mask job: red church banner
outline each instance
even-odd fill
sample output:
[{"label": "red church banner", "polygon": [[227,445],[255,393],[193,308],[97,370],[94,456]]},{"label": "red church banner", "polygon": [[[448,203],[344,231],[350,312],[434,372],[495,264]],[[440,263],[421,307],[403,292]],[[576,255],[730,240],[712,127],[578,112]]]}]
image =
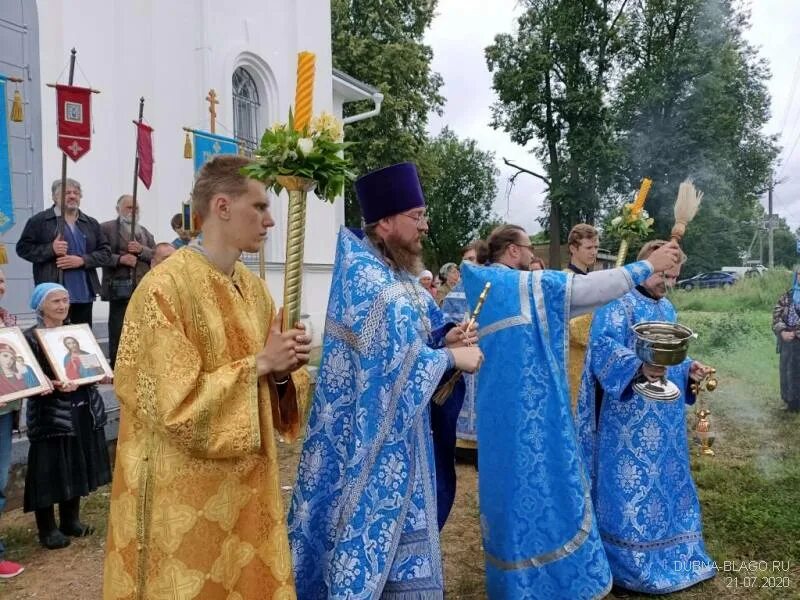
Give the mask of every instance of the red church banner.
[{"label": "red church banner", "polygon": [[56,85],[58,140],[58,146],[71,160],[76,161],[89,151],[91,146],[91,89],[62,85]]},{"label": "red church banner", "polygon": [[137,128],[137,151],[139,159],[138,177],[142,181],[146,188],[150,188],[152,182],[154,157],[153,156],[152,135],[153,129],[146,124],[134,121]]}]

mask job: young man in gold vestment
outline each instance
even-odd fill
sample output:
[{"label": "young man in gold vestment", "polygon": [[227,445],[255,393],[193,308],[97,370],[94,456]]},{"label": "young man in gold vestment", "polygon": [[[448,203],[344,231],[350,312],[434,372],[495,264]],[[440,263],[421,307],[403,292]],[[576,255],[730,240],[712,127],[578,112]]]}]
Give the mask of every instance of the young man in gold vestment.
[{"label": "young man in gold vestment", "polygon": [[[587,345],[592,318],[592,312],[571,319],[569,325],[569,347],[568,364],[571,404],[574,415],[576,410],[578,393],[581,383]],[[593,226],[586,224],[577,224],[570,231],[568,237],[568,247],[570,255],[570,261],[567,270],[579,275],[585,275],[589,272],[596,261],[599,248],[598,232]]]},{"label": "young man in gold vestment", "polygon": [[115,378],[121,413],[104,572],[104,599],[116,599],[290,600],[295,598],[292,566],[280,490],[274,430],[292,438],[299,429],[298,401],[307,391],[307,382],[296,370],[308,361],[311,343],[301,324],[283,334],[267,287],[238,260],[242,252],[257,252],[273,224],[265,185],[239,174],[250,159],[238,156],[221,156],[210,161],[199,172],[192,194],[193,208],[203,221],[202,236],[175,254],[139,284],[128,308],[117,358]]}]

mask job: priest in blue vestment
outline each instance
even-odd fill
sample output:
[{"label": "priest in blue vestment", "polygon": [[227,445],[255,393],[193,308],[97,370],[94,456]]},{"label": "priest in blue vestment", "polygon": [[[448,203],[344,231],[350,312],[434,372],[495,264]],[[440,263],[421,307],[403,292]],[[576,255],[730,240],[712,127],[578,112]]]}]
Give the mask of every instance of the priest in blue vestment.
[{"label": "priest in blue vestment", "polygon": [[[715,568],[704,547],[699,501],[691,474],[684,405],[695,402],[688,383],[704,377],[709,368],[688,358],[680,364],[666,369],[666,377],[683,392],[679,398],[669,401],[650,399],[635,392],[631,385],[640,373],[653,380],[664,375],[664,368],[643,363],[634,352],[635,337],[631,327],[642,321],[676,322],[676,311],[666,296],[667,284],[674,284],[680,269],[678,265],[661,273],[654,274],[634,290],[596,312],[592,326],[578,406],[578,426],[581,445],[592,485],[592,492],[600,533],[616,585],[634,591],[652,594],[664,594],[683,589],[715,575]],[[645,259],[667,242],[655,240],[647,243],[638,255]]]},{"label": "priest in blue vestment", "polygon": [[580,277],[559,270],[528,271],[533,255],[530,239],[523,228],[506,224],[494,230],[488,239],[490,267],[461,266],[468,304],[473,305],[487,281],[493,284],[481,312],[480,345],[486,357],[478,381],[477,409],[478,419],[480,515],[486,566],[486,589],[491,600],[561,599],[576,600],[603,597],[611,588],[611,575],[594,518],[588,482],[584,474],[570,403],[567,364],[569,319],[621,296],[655,272],[677,265],[680,249],[672,243],[644,260],[620,268],[594,272]]},{"label": "priest in blue vestment", "polygon": [[439,600],[443,598],[443,575],[437,517],[435,473],[429,403],[444,374],[453,367],[473,373],[483,360],[478,346],[466,347],[478,338],[463,325],[447,328],[429,293],[417,282],[424,233],[428,232],[424,198],[414,164],[405,163],[368,173],[356,182],[356,191],[365,224],[363,240],[344,229],[340,231],[327,314],[321,362],[289,514],[289,533],[298,597],[304,600],[343,599]]}]

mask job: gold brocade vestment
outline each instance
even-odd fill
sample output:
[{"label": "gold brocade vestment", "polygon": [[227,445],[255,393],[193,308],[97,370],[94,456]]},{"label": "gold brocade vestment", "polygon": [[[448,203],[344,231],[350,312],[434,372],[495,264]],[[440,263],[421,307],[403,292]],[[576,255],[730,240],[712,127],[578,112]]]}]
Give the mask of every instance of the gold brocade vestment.
[{"label": "gold brocade vestment", "polygon": [[589,313],[571,319],[569,323],[569,360],[568,371],[569,377],[572,412],[575,414],[577,405],[577,401],[584,365],[586,352],[593,314]]},{"label": "gold brocade vestment", "polygon": [[[571,319],[569,323],[569,347],[568,372],[572,413],[576,414],[578,397],[584,365],[593,313],[587,313]],[[565,272],[577,273],[576,275],[585,274],[569,268]]]},{"label": "gold brocade vestment", "polygon": [[121,412],[104,572],[104,599],[169,600],[290,600],[295,598],[291,558],[280,489],[274,429],[292,438],[300,426],[296,399],[305,397],[307,383],[298,375],[280,400],[273,382],[257,378],[255,356],[265,344],[275,306],[263,282],[237,262],[232,278],[220,272],[199,252],[184,248],[153,271],[139,284],[128,308],[117,359],[115,388]]}]

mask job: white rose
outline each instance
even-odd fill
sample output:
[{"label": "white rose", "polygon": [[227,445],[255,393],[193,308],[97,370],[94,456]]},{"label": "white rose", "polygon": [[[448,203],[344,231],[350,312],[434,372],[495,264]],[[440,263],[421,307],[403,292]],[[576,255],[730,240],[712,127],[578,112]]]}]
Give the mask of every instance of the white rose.
[{"label": "white rose", "polygon": [[298,149],[304,157],[308,155],[314,150],[314,141],[310,138],[299,138],[297,144]]}]

